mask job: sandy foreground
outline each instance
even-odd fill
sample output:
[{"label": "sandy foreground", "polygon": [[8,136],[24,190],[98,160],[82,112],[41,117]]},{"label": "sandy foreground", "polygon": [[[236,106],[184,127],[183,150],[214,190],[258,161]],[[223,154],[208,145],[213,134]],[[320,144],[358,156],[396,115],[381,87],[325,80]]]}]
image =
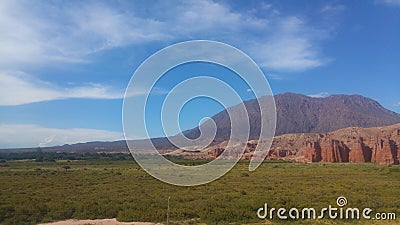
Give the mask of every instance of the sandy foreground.
[{"label": "sandy foreground", "polygon": [[38,224],[39,225],[90,225],[88,224],[93,225],[163,225],[160,223],[140,222],[118,222],[115,217],[112,219],[107,219],[87,220],[72,220],[74,219],[68,220],[55,222]]}]

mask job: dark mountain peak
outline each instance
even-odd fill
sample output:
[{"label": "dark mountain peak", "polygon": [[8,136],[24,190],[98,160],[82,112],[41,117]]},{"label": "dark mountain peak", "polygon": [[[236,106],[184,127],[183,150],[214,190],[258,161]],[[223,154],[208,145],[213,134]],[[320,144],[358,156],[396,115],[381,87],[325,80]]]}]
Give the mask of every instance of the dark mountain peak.
[{"label": "dark mountain peak", "polygon": [[335,95],[331,95],[327,97],[326,98],[326,99],[336,101],[340,101],[355,102],[373,103],[372,102],[379,104],[376,100],[370,98],[357,94],[348,95],[346,94],[333,94]]},{"label": "dark mountain peak", "polygon": [[313,98],[308,96],[307,95],[295,93],[290,92],[286,92],[284,93],[275,95],[275,98],[291,98],[296,99],[309,98]]},{"label": "dark mountain peak", "polygon": [[[287,92],[282,94],[275,95],[274,98],[276,106],[277,120],[276,135],[291,133],[322,133],[353,126],[362,127],[373,127],[390,125],[400,123],[400,115],[384,108],[375,100],[359,95],[344,95],[346,94],[333,95],[322,98],[315,98],[300,94]],[[251,128],[250,139],[258,139],[260,130],[259,124],[260,118],[260,109],[257,100],[253,99],[244,102],[245,106],[248,110]],[[217,125],[217,140],[222,140],[229,138],[230,122],[227,112],[225,110],[212,117]],[[195,128],[184,132],[187,137],[191,138],[199,136],[199,129]],[[228,109],[234,112],[236,105]],[[264,97],[258,99],[262,101]]]}]

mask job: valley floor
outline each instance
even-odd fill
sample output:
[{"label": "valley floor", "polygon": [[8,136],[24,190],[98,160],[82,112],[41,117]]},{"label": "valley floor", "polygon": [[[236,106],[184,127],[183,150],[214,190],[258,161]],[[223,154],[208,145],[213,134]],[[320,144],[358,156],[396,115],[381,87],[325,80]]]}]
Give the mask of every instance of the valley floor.
[{"label": "valley floor", "polygon": [[[400,208],[400,165],[382,165],[371,163],[293,163],[278,160],[265,162],[254,172],[248,172],[248,161],[242,161],[223,177],[209,184],[192,187],[178,187],[161,182],[150,176],[132,160],[98,159],[95,160],[59,160],[55,162],[36,162],[29,160],[0,162],[0,224],[4,225],[19,224],[35,224],[56,221],[62,221],[71,219],[84,220],[86,224],[98,224],[90,220],[115,218],[119,221],[141,221],[166,224],[167,200],[171,196],[170,204],[172,224],[194,224],[198,223],[213,224],[281,224],[296,222],[296,224],[376,224],[378,220],[300,220],[292,220],[284,221],[276,219],[264,221],[257,217],[257,210],[266,203],[271,207],[297,208],[314,207],[317,211],[330,205],[337,206],[336,199],[340,196],[345,196],[348,201],[347,207],[369,208],[373,210],[371,217],[377,212],[395,212],[397,220],[379,221],[379,224],[399,224]],[[182,161],[178,162],[184,164],[193,164],[197,161]],[[65,224],[60,222],[53,225]]]},{"label": "valley floor", "polygon": [[117,218],[112,218],[114,219],[106,219],[86,220],[69,220],[54,222],[39,224],[37,225],[89,225],[87,224],[94,225],[158,225],[154,223],[138,222],[120,222],[115,219]]}]

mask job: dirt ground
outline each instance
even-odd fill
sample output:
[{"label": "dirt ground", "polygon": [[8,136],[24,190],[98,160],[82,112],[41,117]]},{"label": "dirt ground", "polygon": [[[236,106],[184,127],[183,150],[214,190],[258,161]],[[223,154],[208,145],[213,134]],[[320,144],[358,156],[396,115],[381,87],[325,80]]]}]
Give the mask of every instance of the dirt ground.
[{"label": "dirt ground", "polygon": [[114,218],[112,219],[107,219],[87,220],[68,220],[55,222],[38,224],[39,225],[90,225],[88,224],[93,225],[163,225],[159,223],[158,224],[146,222],[119,222]]}]

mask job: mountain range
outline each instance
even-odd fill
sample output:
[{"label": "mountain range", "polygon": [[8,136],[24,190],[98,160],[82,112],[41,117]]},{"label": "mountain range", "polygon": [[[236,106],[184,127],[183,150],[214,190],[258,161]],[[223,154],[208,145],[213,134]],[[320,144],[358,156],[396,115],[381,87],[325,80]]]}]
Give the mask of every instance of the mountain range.
[{"label": "mountain range", "polygon": [[[277,119],[275,136],[286,134],[303,133],[325,133],[348,127],[359,127],[363,128],[385,126],[400,123],[400,115],[384,108],[375,100],[358,95],[333,95],[323,98],[315,98],[300,94],[290,93],[274,95]],[[69,152],[127,152],[128,149],[125,141],[116,141],[112,142],[92,142],[41,148],[44,151]],[[231,122],[227,110],[232,114],[238,111],[239,105],[228,108],[218,113],[212,117],[217,127],[217,131],[216,136],[212,145],[216,146],[229,138]],[[253,140],[258,139],[260,131],[260,109],[258,102],[256,99],[243,102],[248,112],[250,124],[250,131],[249,140]],[[172,144],[164,137],[150,139],[159,150],[167,152],[176,150],[176,147]],[[199,126],[182,132],[185,136],[191,139],[197,138],[200,133]],[[3,149],[0,151],[33,151],[39,148],[25,148],[23,149]],[[143,144],[143,140],[131,140],[132,144],[139,146]],[[258,101],[267,101],[266,97],[261,97]]]}]

